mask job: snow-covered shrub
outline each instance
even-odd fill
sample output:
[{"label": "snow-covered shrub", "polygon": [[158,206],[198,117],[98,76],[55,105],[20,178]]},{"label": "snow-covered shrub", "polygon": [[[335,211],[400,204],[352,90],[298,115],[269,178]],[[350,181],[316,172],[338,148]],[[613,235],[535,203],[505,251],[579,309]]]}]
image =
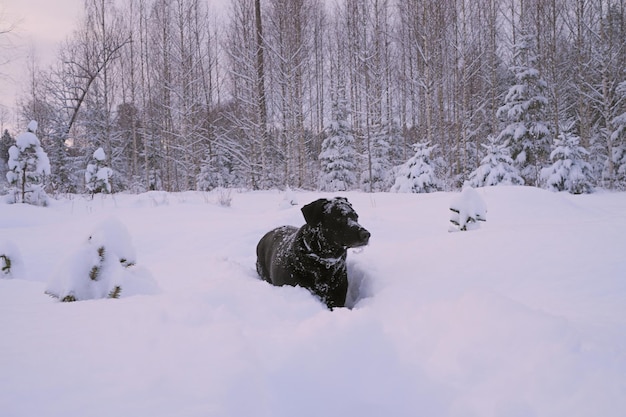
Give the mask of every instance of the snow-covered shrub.
[{"label": "snow-covered shrub", "polygon": [[428,193],[440,190],[440,182],[436,175],[431,159],[431,154],[437,145],[429,146],[429,142],[424,143],[418,143],[414,145],[415,155],[399,168],[395,182],[390,191],[404,193]]},{"label": "snow-covered shrub", "polygon": [[450,207],[451,214],[450,219],[451,224],[449,231],[466,231],[479,228],[479,221],[486,221],[486,215],[487,211],[486,204],[477,191],[470,187],[465,187],[460,194],[451,202]]},{"label": "snow-covered shrub", "polygon": [[113,172],[109,167],[105,166],[106,154],[102,148],[98,148],[93,154],[92,161],[88,165],[85,172],[85,180],[86,188],[92,195],[98,193],[111,193],[111,182],[110,182]]},{"label": "snow-covered shrub", "polygon": [[24,275],[23,270],[23,264],[21,255],[18,249],[12,242],[6,241],[0,243],[0,278],[23,278]]},{"label": "snow-covered shrub", "polygon": [[43,188],[45,176],[50,174],[50,162],[48,156],[42,148],[39,140],[34,132],[37,130],[37,121],[31,121],[28,125],[27,131],[17,136],[15,143],[9,150],[8,166],[9,170],[5,175],[9,183],[13,188],[10,202],[19,203],[26,203],[45,207],[48,203],[48,198]]},{"label": "snow-covered shrub", "polygon": [[470,174],[467,184],[472,187],[478,187],[500,185],[523,185],[524,181],[515,167],[509,152],[509,140],[499,144],[498,138],[489,135],[487,144],[482,144],[486,151],[486,155],[482,160],[480,166]]},{"label": "snow-covered shrub", "polygon": [[283,198],[280,204],[279,205],[280,208],[289,208],[298,205],[298,202],[295,193],[292,191],[290,187],[286,187],[285,193]]},{"label": "snow-covered shrub", "polygon": [[589,154],[585,148],[579,145],[579,138],[568,132],[561,132],[558,139],[555,140],[555,147],[550,156],[553,163],[550,167],[542,169],[541,173],[541,177],[548,189],[555,191],[567,191],[574,194],[588,193],[592,191],[593,174],[591,165],[583,159]]},{"label": "snow-covered shrub", "polygon": [[148,272],[136,266],[136,253],[127,229],[118,220],[111,219],[101,223],[83,244],[64,262],[48,284],[46,293],[64,302],[104,298],[118,298],[122,296],[151,293],[155,291],[156,285]]},{"label": "snow-covered shrub", "polygon": [[219,188],[217,191],[217,200],[218,204],[222,207],[230,207],[232,203],[232,190],[228,188]]}]

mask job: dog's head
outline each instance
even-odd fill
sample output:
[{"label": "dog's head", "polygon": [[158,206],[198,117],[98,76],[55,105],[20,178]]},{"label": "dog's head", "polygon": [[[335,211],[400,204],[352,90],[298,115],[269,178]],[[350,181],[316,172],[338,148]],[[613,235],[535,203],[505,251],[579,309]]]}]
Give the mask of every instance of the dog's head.
[{"label": "dog's head", "polygon": [[324,237],[335,245],[346,248],[363,246],[369,243],[370,233],[358,223],[358,216],[351,205],[346,198],[340,197],[336,197],[331,200],[325,199],[320,199],[306,205],[301,209],[307,224],[313,227],[319,227]]}]

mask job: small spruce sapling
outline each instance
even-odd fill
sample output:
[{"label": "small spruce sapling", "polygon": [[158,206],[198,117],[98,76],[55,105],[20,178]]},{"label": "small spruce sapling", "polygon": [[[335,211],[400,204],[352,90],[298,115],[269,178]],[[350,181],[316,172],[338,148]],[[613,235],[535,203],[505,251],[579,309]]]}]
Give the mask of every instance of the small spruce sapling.
[{"label": "small spruce sapling", "polygon": [[524,181],[515,167],[509,151],[509,140],[504,140],[501,144],[499,138],[489,135],[487,144],[481,144],[486,151],[486,155],[481,161],[480,166],[470,174],[467,183],[470,187],[477,187],[503,185],[523,185]]},{"label": "small spruce sapling", "polygon": [[476,190],[471,187],[467,187],[450,203],[450,208],[451,214],[450,219],[451,225],[449,231],[467,231],[476,229],[480,227],[478,221],[486,221],[487,208],[485,203]]},{"label": "small spruce sapling", "polygon": [[569,132],[565,131],[560,133],[559,138],[555,140],[555,146],[550,156],[554,164],[541,170],[541,177],[548,189],[554,191],[567,191],[572,194],[591,193],[593,178],[591,165],[584,159],[590,154],[584,147],[580,146],[579,138]]},{"label": "small spruce sapling", "polygon": [[32,121],[28,124],[27,131],[17,136],[15,143],[9,150],[8,166],[9,170],[5,175],[10,185],[14,188],[12,193],[14,197],[12,202],[19,203],[24,203],[41,206],[47,206],[48,202],[48,198],[43,188],[45,175],[50,175],[50,162],[48,156],[42,148],[39,140],[35,134],[38,126],[37,121]]},{"label": "small spruce sapling", "polygon": [[432,160],[431,155],[437,145],[431,146],[429,142],[417,143],[414,145],[415,153],[408,161],[399,168],[395,182],[390,191],[402,193],[428,193],[437,191],[441,188],[440,182],[435,173],[435,168]]},{"label": "small spruce sapling", "polygon": [[8,131],[5,129],[0,139],[0,194],[5,194],[5,190],[7,183],[5,183],[6,178],[6,174],[8,170],[9,150],[11,146],[15,143],[15,140]]},{"label": "small spruce sapling", "polygon": [[22,278],[23,274],[23,265],[20,253],[16,246],[11,242],[5,241],[7,242],[0,242],[0,278]]},{"label": "small spruce sapling", "polygon": [[[238,180],[237,176],[233,171],[233,164],[232,157],[224,150],[222,146],[215,146],[212,151],[206,155],[200,166],[200,171],[196,177],[196,181],[197,189],[201,191],[210,191],[217,188],[232,187],[236,185]],[[227,139],[219,137],[215,140],[219,141]]]},{"label": "small spruce sapling", "polygon": [[119,221],[111,219],[100,224],[78,250],[64,263],[48,285],[45,293],[64,302],[103,298],[118,298],[125,294],[153,292],[155,287],[153,280],[139,269],[133,268],[136,260],[135,250],[132,244],[129,233]]},{"label": "small spruce sapling", "polygon": [[93,155],[92,162],[89,163],[85,171],[85,180],[87,191],[89,191],[92,196],[97,193],[111,193],[111,185],[110,180],[112,176],[113,172],[109,167],[105,166],[106,156],[102,148],[98,148]]},{"label": "small spruce sapling", "polygon": [[0,253],[0,276],[9,276],[11,272],[12,263],[11,258],[10,256],[4,253]]},{"label": "small spruce sapling", "polygon": [[287,186],[285,192],[283,199],[279,205],[280,208],[290,208],[294,206],[298,205],[297,197],[293,191],[289,186]]}]

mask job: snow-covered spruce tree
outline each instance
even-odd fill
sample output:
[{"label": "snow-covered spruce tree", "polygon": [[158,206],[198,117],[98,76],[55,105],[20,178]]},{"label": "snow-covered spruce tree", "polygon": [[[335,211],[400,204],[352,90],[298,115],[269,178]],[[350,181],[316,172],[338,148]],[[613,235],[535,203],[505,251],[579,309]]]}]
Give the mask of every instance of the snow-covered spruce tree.
[{"label": "snow-covered spruce tree", "polygon": [[106,157],[104,150],[99,148],[93,153],[92,160],[88,165],[85,171],[85,182],[87,190],[92,196],[97,193],[111,193],[112,190],[110,180],[112,176],[113,172],[110,168],[105,165]]},{"label": "snow-covered spruce tree", "polygon": [[592,166],[584,158],[590,154],[587,150],[579,144],[579,138],[567,131],[562,131],[557,139],[555,139],[555,147],[550,156],[553,163],[550,167],[544,168],[540,174],[547,188],[554,191],[567,191],[573,194],[591,193],[593,181]]},{"label": "snow-covered spruce tree", "polygon": [[509,90],[505,98],[504,104],[497,111],[497,117],[507,125],[499,135],[498,139],[501,144],[509,140],[512,159],[527,185],[538,185],[540,170],[549,153],[550,145],[550,133],[545,114],[548,102],[544,94],[547,85],[536,68],[536,59],[533,36],[526,35],[520,37],[520,42],[514,47],[514,65],[510,68],[515,77],[515,83]]},{"label": "snow-covered spruce tree", "polygon": [[[626,111],[613,119],[612,124],[615,128],[611,134],[610,140],[613,144],[613,151],[611,156],[616,174],[617,180],[622,187],[626,186]],[[617,92],[622,100],[626,101],[626,82],[623,82],[618,85]]]},{"label": "snow-covered spruce tree", "polygon": [[156,286],[150,274],[136,266],[136,253],[129,234],[123,224],[113,218],[99,224],[86,241],[72,254],[64,261],[49,282],[45,293],[64,302],[104,298],[117,298],[128,295],[152,293],[156,290]]},{"label": "snow-covered spruce tree", "polygon": [[515,167],[509,152],[509,142],[499,143],[498,138],[493,136],[488,136],[488,143],[480,145],[486,150],[486,155],[481,161],[480,166],[470,174],[467,183],[470,187],[477,187],[501,185],[523,185],[524,181]]},{"label": "snow-covered spruce tree", "polygon": [[201,164],[200,171],[196,178],[196,186],[199,191],[208,191],[222,187],[233,187],[236,183],[236,177],[232,172],[232,161],[224,151],[219,146],[215,146],[215,151],[212,153],[207,153],[206,157]]},{"label": "snow-covered spruce tree", "polygon": [[41,146],[40,142],[35,133],[37,129],[37,121],[31,121],[28,125],[27,131],[17,136],[15,143],[9,150],[8,170],[6,177],[9,183],[13,188],[11,202],[20,203],[26,203],[45,207],[48,203],[48,198],[44,190],[44,184],[45,176],[50,174],[50,162],[47,155]]},{"label": "snow-covered spruce tree", "polygon": [[404,193],[428,193],[440,190],[441,184],[435,173],[431,158],[431,154],[437,145],[430,146],[429,142],[424,143],[418,143],[414,145],[415,155],[399,168],[395,182],[390,191]]},{"label": "snow-covered spruce tree", "polygon": [[318,180],[320,190],[325,191],[345,191],[353,189],[356,185],[357,181],[355,173],[355,162],[356,158],[355,139],[348,118],[347,102],[345,98],[345,91],[340,87],[333,97],[332,119],[329,126],[326,128],[327,136],[322,143],[321,147],[321,151],[318,158],[321,166],[321,171]]},{"label": "snow-covered spruce tree", "polygon": [[15,142],[14,138],[10,134],[7,129],[5,130],[0,138],[0,194],[4,186],[4,182],[6,179],[6,173],[8,169],[9,149]]},{"label": "snow-covered spruce tree", "polygon": [[626,185],[626,144],[620,143],[613,148],[612,157],[616,174],[616,179],[619,184],[619,187],[622,188]]},{"label": "snow-covered spruce tree", "polygon": [[364,157],[367,168],[361,175],[361,188],[366,191],[371,192],[383,191],[388,190],[393,180],[390,176],[390,157],[389,130],[386,126],[378,125],[371,126],[371,134]]},{"label": "snow-covered spruce tree", "polygon": [[196,177],[196,186],[199,191],[209,191],[218,187],[222,186],[222,179],[219,173],[219,169],[215,163],[215,158],[210,155],[208,155],[203,161],[201,165],[200,170]]},{"label": "snow-covered spruce tree", "polygon": [[[83,184],[84,159],[81,155],[77,154],[66,144],[69,137],[64,116],[55,113],[63,111],[61,109],[50,110],[55,114],[46,127],[46,132],[41,134],[46,138],[47,149],[47,153],[51,162],[51,174],[47,181],[48,184],[55,192],[76,194]],[[54,107],[49,104],[46,107]]]}]

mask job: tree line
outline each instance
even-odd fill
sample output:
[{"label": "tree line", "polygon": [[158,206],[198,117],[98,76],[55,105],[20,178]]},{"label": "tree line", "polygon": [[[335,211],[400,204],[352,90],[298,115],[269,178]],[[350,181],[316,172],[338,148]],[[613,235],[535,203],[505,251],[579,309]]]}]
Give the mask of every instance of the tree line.
[{"label": "tree line", "polygon": [[[182,190],[239,187],[252,189],[285,188],[380,191],[391,189],[402,165],[415,155],[414,149],[427,147],[441,189],[458,189],[480,167],[490,148],[504,148],[526,185],[542,186],[540,171],[549,167],[554,146],[573,135],[590,169],[593,186],[614,189],[626,187],[626,0],[335,0],[231,0],[228,10],[218,13],[201,0],[129,0],[118,6],[110,0],[85,0],[83,17],[73,34],[60,46],[54,65],[40,69],[33,58],[27,68],[29,83],[19,104],[20,121],[37,120],[39,137],[52,165],[46,188],[58,193],[84,191],[84,172],[95,150],[102,148],[112,171],[112,191]],[[0,156],[8,140],[6,133],[0,145]]]}]

